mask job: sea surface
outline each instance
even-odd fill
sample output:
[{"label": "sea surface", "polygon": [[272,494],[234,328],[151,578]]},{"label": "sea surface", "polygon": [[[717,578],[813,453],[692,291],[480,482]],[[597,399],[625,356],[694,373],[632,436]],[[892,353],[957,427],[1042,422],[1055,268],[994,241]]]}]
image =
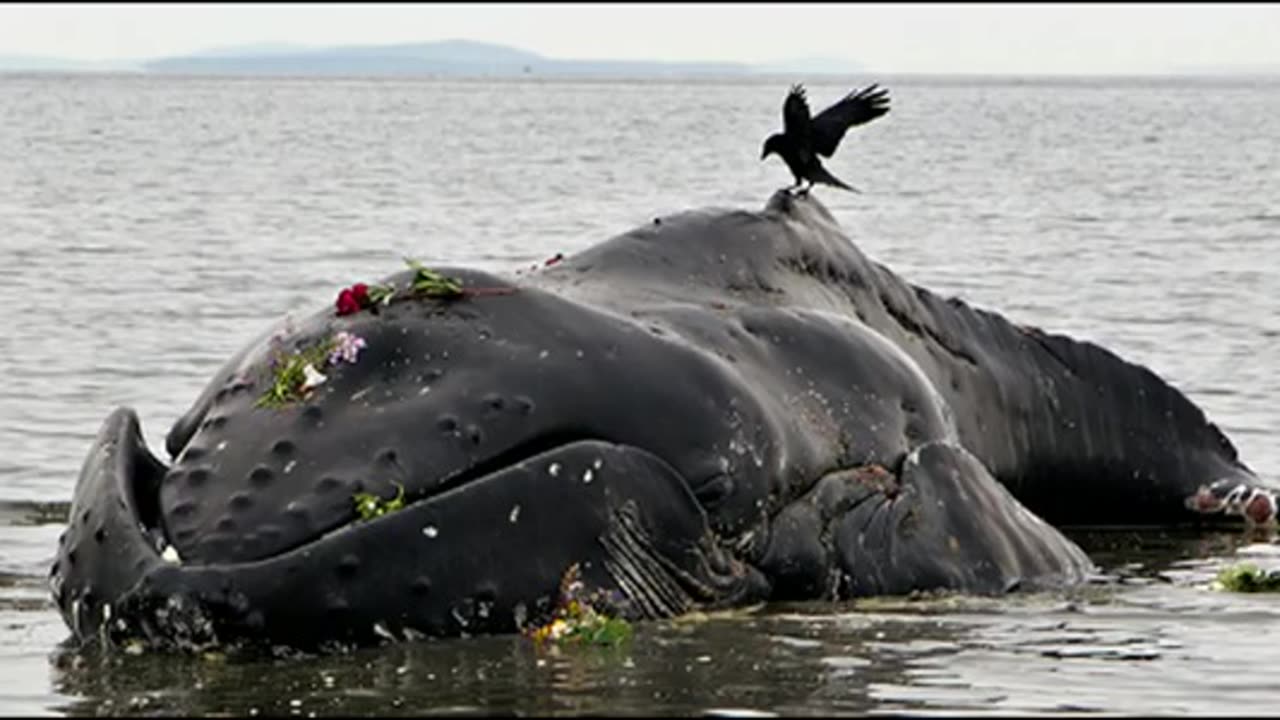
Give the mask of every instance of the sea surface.
[{"label": "sea surface", "polygon": [[[226,357],[287,312],[310,313],[351,281],[399,270],[402,256],[507,271],[585,248],[660,215],[705,206],[757,208],[791,177],[779,159],[759,160],[762,139],[780,126],[781,99],[792,79],[592,82],[399,79],[298,79],[0,75],[0,703],[0,715],[561,713],[797,715],[864,712],[1266,714],[1280,706],[1280,596],[1231,595],[1208,588],[1217,569],[1243,558],[1280,568],[1280,548],[1268,534],[1072,531],[1111,580],[1062,595],[805,604],[641,626],[623,647],[539,650],[518,636],[418,642],[329,657],[246,660],[222,657],[86,656],[61,647],[68,634],[48,595],[47,574],[80,464],[105,415],[118,404],[136,407],[153,450]],[[892,90],[892,112],[849,135],[829,169],[864,192],[815,191],[856,244],[909,280],[1029,324],[1091,340],[1152,368],[1203,407],[1260,475],[1280,474],[1280,79],[1089,79],[876,77],[809,83],[815,111],[856,85],[877,79]]]}]

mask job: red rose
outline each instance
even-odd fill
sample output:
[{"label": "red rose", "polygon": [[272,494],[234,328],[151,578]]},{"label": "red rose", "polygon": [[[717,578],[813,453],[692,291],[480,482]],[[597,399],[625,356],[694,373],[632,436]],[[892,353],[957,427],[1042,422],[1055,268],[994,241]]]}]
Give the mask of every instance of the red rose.
[{"label": "red rose", "polygon": [[336,310],[338,315],[341,316],[357,313],[361,310],[361,306],[351,289],[347,288],[342,290],[339,294],[336,301]]},{"label": "red rose", "polygon": [[355,300],[361,308],[368,307],[371,303],[368,293],[368,286],[363,283],[356,283],[350,289]]}]

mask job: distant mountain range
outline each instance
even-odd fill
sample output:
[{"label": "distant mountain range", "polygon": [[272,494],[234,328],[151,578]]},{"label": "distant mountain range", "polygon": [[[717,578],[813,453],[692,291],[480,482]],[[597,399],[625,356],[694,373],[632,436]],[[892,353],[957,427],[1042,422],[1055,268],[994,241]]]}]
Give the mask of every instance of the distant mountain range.
[{"label": "distant mountain range", "polygon": [[553,58],[509,46],[465,40],[450,40],[411,44],[317,47],[282,44],[263,44],[210,49],[186,55],[131,61],[103,62],[64,60],[54,58],[0,55],[0,71],[89,72],[135,72],[167,74],[373,76],[635,76],[740,75],[770,73],[803,72],[807,74],[854,74],[864,70],[854,62],[832,58],[813,58],[758,65],[727,62],[671,62]]}]

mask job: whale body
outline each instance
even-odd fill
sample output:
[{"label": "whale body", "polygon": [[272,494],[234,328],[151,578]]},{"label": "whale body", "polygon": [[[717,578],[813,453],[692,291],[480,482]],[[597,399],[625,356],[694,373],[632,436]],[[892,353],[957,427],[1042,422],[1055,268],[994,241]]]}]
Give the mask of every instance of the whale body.
[{"label": "whale body", "polygon": [[[1274,521],[1276,488],[1241,463],[1230,441],[1191,401],[1152,372],[1093,344],[1027,327],[909,284],[862,253],[815,198],[778,192],[758,211],[711,208],[660,218],[530,274],[505,276],[459,267],[435,268],[470,292],[441,297],[399,292],[391,301],[341,314],[329,305],[289,326],[269,329],[228,360],[166,436],[167,463],[148,450],[135,411],[119,407],[108,415],[83,465],[51,575],[51,591],[74,639],[107,645],[138,637],[165,648],[252,641],[305,648],[361,645],[403,638],[520,631],[548,619],[567,569],[616,598],[625,616],[639,620],[776,600],[816,600],[940,590],[987,594],[1071,586],[1093,571],[1088,556],[1056,528],[1066,524],[1173,525]],[[286,355],[313,353],[306,392],[286,402],[264,403]],[[360,498],[397,499],[394,511],[366,517]],[[419,276],[411,269],[382,277],[377,285],[404,290]],[[338,336],[361,344],[345,358],[322,357]]]}]

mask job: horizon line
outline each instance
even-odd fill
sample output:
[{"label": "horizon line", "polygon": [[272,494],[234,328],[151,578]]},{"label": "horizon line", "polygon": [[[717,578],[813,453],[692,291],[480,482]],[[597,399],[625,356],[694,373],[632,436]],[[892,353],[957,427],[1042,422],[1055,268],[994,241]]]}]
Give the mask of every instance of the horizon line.
[{"label": "horizon line", "polygon": [[[1255,69],[1154,70],[1148,71],[927,71],[923,70],[903,71],[856,70],[838,72],[820,71],[755,70],[740,74],[706,73],[677,73],[661,75],[615,73],[551,73],[556,79],[573,80],[632,79],[724,79],[800,75],[836,78],[860,76],[878,76],[894,78],[970,78],[1079,79],[1100,78],[1123,79],[1156,78],[1280,78],[1280,68]],[[187,77],[260,77],[321,79],[326,78],[457,79],[518,79],[532,77],[545,79],[549,76],[532,73],[447,73],[412,72],[398,73],[337,72],[297,73],[226,71],[169,71],[122,67],[99,69],[66,67],[48,68],[0,67],[0,75],[84,75],[97,76],[124,75],[178,78]],[[618,61],[644,63],[651,61]]]},{"label": "horizon line", "polygon": [[[456,36],[437,39],[379,43],[358,41],[335,44],[311,45],[279,40],[243,42],[207,46],[179,53],[118,59],[76,58],[66,56],[0,52],[0,58],[40,63],[72,65],[68,67],[0,68],[0,73],[52,73],[97,74],[116,72],[134,74],[224,74],[220,73],[167,73],[146,68],[147,64],[167,60],[194,60],[218,62],[285,57],[357,48],[387,48],[455,43],[469,43],[531,54],[551,62],[626,63],[664,65],[737,65],[753,74],[804,73],[835,76],[876,74],[896,76],[985,77],[1185,77],[1214,76],[1261,77],[1280,74],[1280,64],[1250,63],[1131,70],[1071,71],[1039,70],[1035,71],[973,70],[954,70],[942,69],[898,71],[860,67],[843,70],[802,70],[770,69],[771,66],[802,65],[809,63],[864,65],[859,60],[820,54],[754,61],[697,59],[681,60],[647,58],[587,57],[567,57],[548,54],[517,45]],[[280,51],[251,52],[254,47],[265,47],[278,46]],[[251,51],[244,54],[209,54],[233,51],[242,48]],[[275,73],[224,73],[230,75],[271,75]],[[329,77],[341,74],[325,72]],[[107,66],[99,70],[90,66]]]}]

